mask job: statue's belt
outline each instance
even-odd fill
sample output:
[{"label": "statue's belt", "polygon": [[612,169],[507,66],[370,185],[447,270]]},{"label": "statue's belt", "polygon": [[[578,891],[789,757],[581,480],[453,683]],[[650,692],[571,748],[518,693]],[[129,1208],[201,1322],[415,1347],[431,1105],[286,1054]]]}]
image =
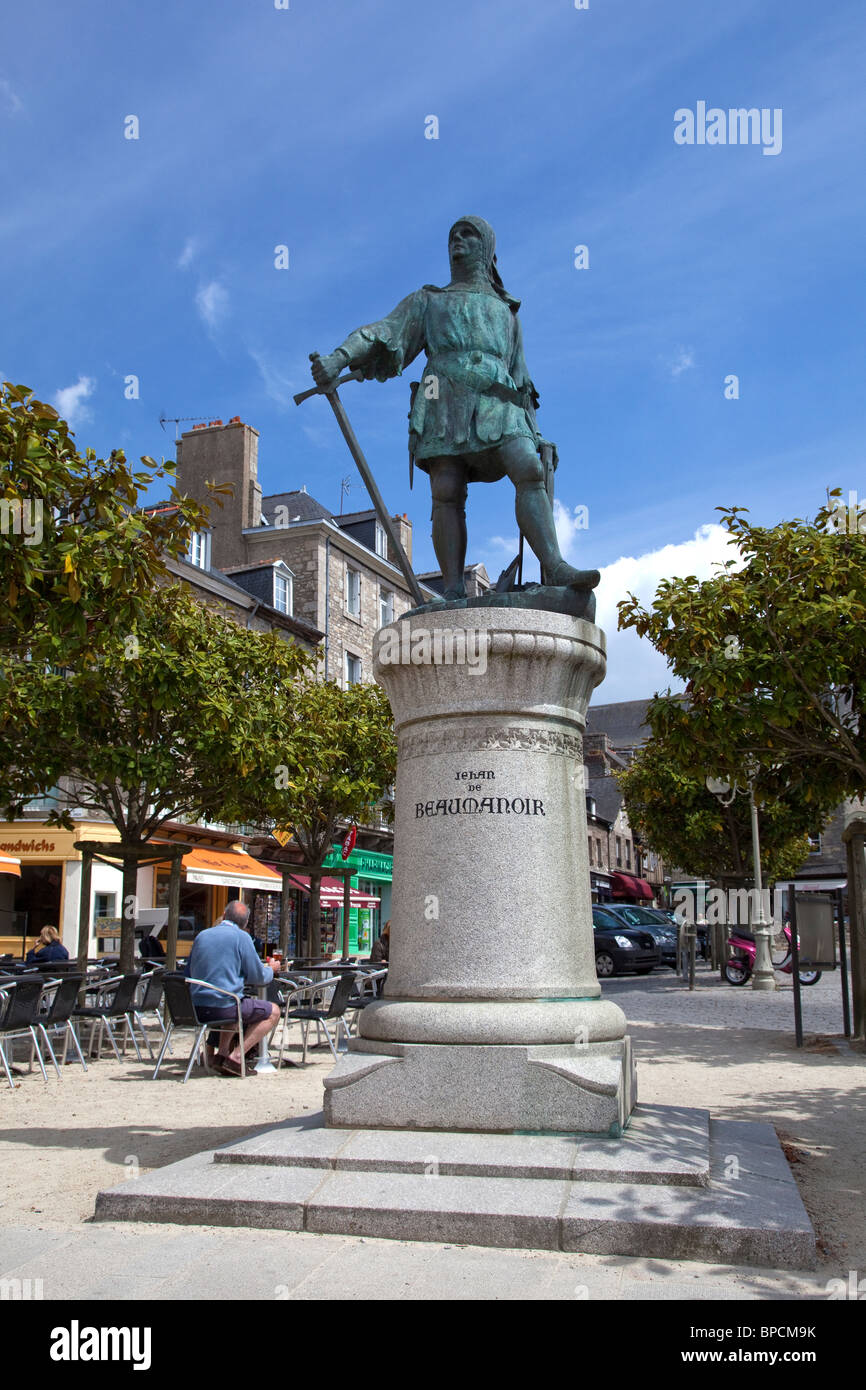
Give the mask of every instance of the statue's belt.
[{"label": "statue's belt", "polygon": [[[512,404],[519,408],[528,409],[532,405],[531,387],[518,388],[493,380],[485,386],[476,386],[449,373],[448,366],[436,358],[427,361],[427,373],[444,377],[455,385],[473,391],[477,394],[491,396],[503,402]],[[481,367],[481,363],[462,360],[458,363],[461,371],[469,373]],[[412,392],[410,410],[420,383],[413,382],[410,387]]]}]

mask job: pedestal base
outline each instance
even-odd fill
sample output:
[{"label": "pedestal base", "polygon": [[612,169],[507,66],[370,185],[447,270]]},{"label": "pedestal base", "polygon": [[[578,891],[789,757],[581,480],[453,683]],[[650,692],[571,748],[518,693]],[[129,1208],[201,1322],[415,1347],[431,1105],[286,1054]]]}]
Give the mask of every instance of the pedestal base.
[{"label": "pedestal base", "polygon": [[809,1269],[815,1266],[815,1237],[778,1140],[768,1124],[712,1120],[704,1111],[665,1106],[638,1107],[623,1138],[513,1135],[326,1129],[318,1115],[294,1121],[222,1149],[194,1156],[97,1194],[96,1219],[205,1224],[504,1247]]},{"label": "pedestal base", "polygon": [[448,1130],[508,1133],[588,1133],[621,1136],[636,1102],[636,1074],[629,1037],[617,1040],[583,1045],[443,1045],[355,1039],[325,1081],[324,1115],[327,1127]]}]

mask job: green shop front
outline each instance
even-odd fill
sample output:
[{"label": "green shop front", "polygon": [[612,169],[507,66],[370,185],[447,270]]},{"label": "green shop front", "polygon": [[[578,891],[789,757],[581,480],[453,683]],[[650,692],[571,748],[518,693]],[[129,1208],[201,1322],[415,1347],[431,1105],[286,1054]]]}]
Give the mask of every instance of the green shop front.
[{"label": "green shop front", "polygon": [[342,859],[341,849],[338,844],[324,860],[324,873],[330,868],[347,867],[353,869],[351,884],[354,893],[364,898],[379,900],[365,905],[350,906],[349,935],[349,954],[368,955],[390,914],[393,856],[372,850],[354,849],[346,861]]}]

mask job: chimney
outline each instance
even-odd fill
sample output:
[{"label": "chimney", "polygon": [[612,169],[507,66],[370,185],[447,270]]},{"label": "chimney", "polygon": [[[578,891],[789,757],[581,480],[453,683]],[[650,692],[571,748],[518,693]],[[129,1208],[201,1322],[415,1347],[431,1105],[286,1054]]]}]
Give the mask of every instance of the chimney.
[{"label": "chimney", "polygon": [[233,496],[222,498],[222,507],[211,501],[211,565],[217,569],[244,563],[247,557],[245,543],[240,532],[260,526],[262,490],[257,478],[258,431],[234,417],[226,426],[219,420],[197,425],[183,434],[177,445],[177,484],[180,491],[200,501],[207,501],[206,482],[232,484]]},{"label": "chimney", "polygon": [[[405,514],[395,514],[391,519],[394,523],[398,538],[411,565],[412,557],[412,523]],[[392,563],[397,564],[397,558],[395,554],[391,554],[389,544],[389,559]]]}]

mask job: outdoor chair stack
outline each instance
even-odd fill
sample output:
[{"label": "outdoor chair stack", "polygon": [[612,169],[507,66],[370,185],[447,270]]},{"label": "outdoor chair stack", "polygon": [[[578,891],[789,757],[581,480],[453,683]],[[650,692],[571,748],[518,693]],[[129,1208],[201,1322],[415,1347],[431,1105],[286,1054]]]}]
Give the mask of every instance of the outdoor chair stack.
[{"label": "outdoor chair stack", "polygon": [[[77,1020],[91,1022],[89,1048],[92,1053],[95,1032],[98,1026],[97,1060],[101,1057],[103,1035],[107,1034],[117,1061],[122,1060],[122,1054],[118,1047],[114,1031],[114,1024],[123,1023],[122,1043],[125,1052],[127,1031],[131,1038],[138,1060],[143,1061],[135,1032],[135,997],[141,976],[139,971],[99,981],[97,988],[97,1004],[74,1007],[72,1017]],[[142,1030],[145,1045],[152,1061],[153,1055],[149,1040]]]},{"label": "outdoor chair stack", "polygon": [[[61,978],[47,983],[44,988],[42,998],[43,1011],[38,1016],[37,1029],[44,1041],[58,1076],[62,1076],[61,1066],[66,1064],[70,1040],[78,1059],[86,1072],[87,1066],[72,1021],[72,1016],[81,987],[86,979],[82,974],[66,974]],[[59,1033],[63,1039],[63,1052],[59,1067],[49,1034],[57,1038]]]},{"label": "outdoor chair stack", "polygon": [[32,1072],[34,1052],[38,1060],[44,1081],[48,1080],[39,1044],[38,1028],[39,1024],[39,1007],[45,982],[41,976],[25,976],[16,981],[5,982],[0,990],[0,1058],[10,1087],[15,1087],[10,1061],[14,1056],[13,1044],[17,1038],[26,1037],[31,1041],[29,1068]]}]

